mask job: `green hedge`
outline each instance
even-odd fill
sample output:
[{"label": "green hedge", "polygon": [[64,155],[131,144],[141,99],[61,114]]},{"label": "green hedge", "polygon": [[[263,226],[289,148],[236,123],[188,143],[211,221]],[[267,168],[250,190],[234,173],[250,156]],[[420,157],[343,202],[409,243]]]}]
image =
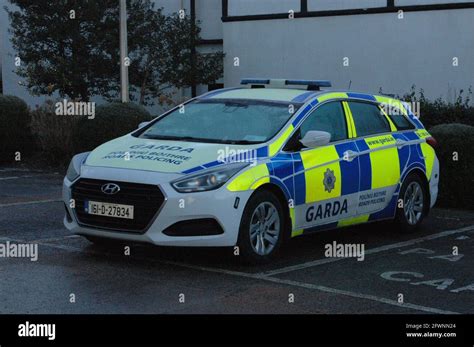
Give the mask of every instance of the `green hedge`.
[{"label": "green hedge", "polygon": [[41,158],[43,162],[55,165],[61,164],[65,165],[68,159],[72,157],[75,153],[75,149],[73,145],[73,135],[75,127],[81,116],[77,116],[56,114],[55,100],[48,100],[31,112],[31,129],[38,145],[38,148],[41,152]]},{"label": "green hedge", "polygon": [[137,129],[138,125],[142,122],[151,120],[153,118],[146,109],[136,104],[115,102],[110,104],[98,106],[96,112],[94,119],[88,119],[85,117],[79,120],[74,132],[74,146],[76,153],[92,150],[99,145]]},{"label": "green hedge", "polygon": [[438,145],[436,150],[440,163],[440,174],[439,193],[437,206],[444,207],[456,207],[470,209],[474,209],[474,161],[471,156],[471,151],[474,147],[474,127],[463,124],[442,124],[431,128],[429,131],[437,141]]},{"label": "green hedge", "polygon": [[30,119],[30,114],[27,104],[21,99],[15,96],[0,95],[0,162],[13,162],[15,159],[15,153],[20,152],[22,158],[33,150],[34,146],[29,127]]},{"label": "green hedge", "polygon": [[466,94],[462,89],[457,96],[454,102],[449,103],[439,98],[433,101],[429,100],[425,97],[423,89],[420,89],[418,93],[417,93],[414,85],[410,92],[399,98],[408,102],[415,102],[419,103],[420,113],[420,119],[426,128],[430,128],[437,125],[446,124],[460,123],[474,126],[474,108],[472,105],[472,92],[471,87]]}]

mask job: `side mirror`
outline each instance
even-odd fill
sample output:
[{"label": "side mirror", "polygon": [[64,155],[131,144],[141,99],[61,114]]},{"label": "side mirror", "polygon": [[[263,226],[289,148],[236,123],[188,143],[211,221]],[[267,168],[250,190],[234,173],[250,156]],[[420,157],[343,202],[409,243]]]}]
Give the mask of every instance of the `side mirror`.
[{"label": "side mirror", "polygon": [[308,131],[305,135],[300,141],[305,147],[310,148],[314,148],[324,146],[328,144],[330,142],[331,138],[331,134],[327,132],[323,131]]},{"label": "side mirror", "polygon": [[140,129],[144,127],[150,123],[149,121],[145,121],[147,122],[142,122],[138,125],[138,129]]}]

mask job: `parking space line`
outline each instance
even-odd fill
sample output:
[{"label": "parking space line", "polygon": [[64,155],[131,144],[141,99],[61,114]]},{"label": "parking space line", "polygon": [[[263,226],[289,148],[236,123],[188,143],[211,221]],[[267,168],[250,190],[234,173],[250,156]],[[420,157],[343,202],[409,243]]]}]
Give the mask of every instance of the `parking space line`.
[{"label": "parking space line", "polygon": [[0,177],[0,181],[5,180],[9,180],[27,178],[35,178],[43,176],[56,176],[60,174],[56,173],[38,173],[40,174],[30,175],[18,176]]},{"label": "parking space line", "polygon": [[45,200],[29,201],[12,203],[0,204],[0,208],[3,207],[20,206],[25,205],[38,204],[56,202],[61,202],[64,200],[60,199],[52,199],[48,200]]},{"label": "parking space line", "polygon": [[[378,253],[394,249],[413,245],[419,243],[460,233],[469,231],[474,230],[474,225],[458,229],[445,231],[435,234],[428,235],[423,237],[402,242],[391,244],[386,245],[378,247],[365,251],[365,255],[375,254]],[[352,258],[323,258],[325,259],[320,259],[295,265],[260,273],[258,275],[265,277],[272,276],[284,273],[301,270],[307,268],[349,259],[354,259]]]},{"label": "parking space line", "polygon": [[67,235],[59,237],[50,238],[38,239],[30,241],[28,242],[31,243],[37,243],[39,244],[43,242],[53,242],[76,238],[81,238],[81,236],[80,235],[76,235],[72,234],[74,235]]},{"label": "parking space line", "polygon": [[[264,276],[257,274],[248,273],[237,271],[188,264],[179,262],[163,260],[151,260],[154,263],[169,265],[201,271],[228,275],[276,283],[281,285],[285,285],[330,293],[352,297],[354,298],[368,300],[408,309],[438,314],[460,314],[456,312],[414,304],[404,302],[403,305],[397,301],[377,296],[359,293],[302,282],[282,279],[274,277]],[[91,251],[66,245],[61,245],[38,242],[38,244],[48,247],[69,251],[73,251],[81,253],[98,254],[104,254],[103,252]],[[145,260],[139,257],[132,257],[137,260]],[[151,259],[146,259],[148,263]]]}]

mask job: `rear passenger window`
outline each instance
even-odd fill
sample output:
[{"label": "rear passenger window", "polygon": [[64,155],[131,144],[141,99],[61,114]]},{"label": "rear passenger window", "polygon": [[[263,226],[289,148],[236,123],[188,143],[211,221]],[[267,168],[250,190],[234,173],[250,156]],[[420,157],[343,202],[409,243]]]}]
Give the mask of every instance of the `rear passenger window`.
[{"label": "rear passenger window", "polygon": [[390,126],[387,120],[377,105],[372,104],[368,103],[354,102],[348,102],[353,118],[355,125],[357,136],[360,137],[374,134],[390,132]]},{"label": "rear passenger window", "polygon": [[394,123],[398,130],[402,130],[415,129],[414,125],[410,122],[400,109],[392,106],[387,105],[383,105],[382,107],[393,123]]}]

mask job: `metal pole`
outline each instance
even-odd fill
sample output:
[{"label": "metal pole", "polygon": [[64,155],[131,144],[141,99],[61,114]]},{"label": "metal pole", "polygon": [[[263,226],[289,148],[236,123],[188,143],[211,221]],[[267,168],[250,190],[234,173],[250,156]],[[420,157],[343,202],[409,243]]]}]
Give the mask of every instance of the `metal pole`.
[{"label": "metal pole", "polygon": [[[192,82],[191,89],[192,97],[197,97],[196,74],[196,43],[194,39],[194,35],[192,36],[191,47],[191,64]],[[195,28],[196,24],[196,4],[195,0],[190,0],[190,4],[191,24],[192,32],[194,33]]]},{"label": "metal pole", "polygon": [[123,103],[129,102],[129,89],[128,68],[128,64],[126,61],[128,54],[127,31],[127,19],[126,0],[120,0],[120,55],[121,77],[121,99]]}]

